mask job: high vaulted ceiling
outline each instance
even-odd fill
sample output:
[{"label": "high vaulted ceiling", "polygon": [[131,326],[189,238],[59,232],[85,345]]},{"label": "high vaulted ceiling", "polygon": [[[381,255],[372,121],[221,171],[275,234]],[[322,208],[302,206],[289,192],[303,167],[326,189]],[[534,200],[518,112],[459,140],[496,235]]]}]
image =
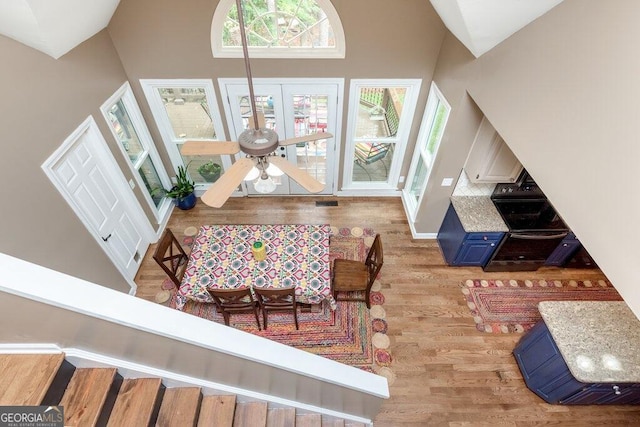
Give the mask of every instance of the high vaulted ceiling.
[{"label": "high vaulted ceiling", "polygon": [[564,0],[430,0],[446,26],[467,48],[476,58],[482,55],[519,30],[563,1]]},{"label": "high vaulted ceiling", "polygon": [[0,34],[4,35],[49,55],[57,59],[107,26],[118,5],[120,0],[1,0],[0,5]]},{"label": "high vaulted ceiling", "polygon": [[[4,35],[43,52],[57,59],[107,26],[120,0],[1,0],[0,5],[0,34]],[[529,23],[545,13],[564,0],[429,0],[449,29],[477,58]]]}]

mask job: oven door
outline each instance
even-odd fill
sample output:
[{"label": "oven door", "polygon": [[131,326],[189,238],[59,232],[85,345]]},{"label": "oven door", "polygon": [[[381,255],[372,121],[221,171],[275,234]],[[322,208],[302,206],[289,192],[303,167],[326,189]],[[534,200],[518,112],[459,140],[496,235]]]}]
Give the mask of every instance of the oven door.
[{"label": "oven door", "polygon": [[483,269],[485,271],[534,271],[544,264],[546,260],[555,249],[568,234],[568,232],[509,232]]}]

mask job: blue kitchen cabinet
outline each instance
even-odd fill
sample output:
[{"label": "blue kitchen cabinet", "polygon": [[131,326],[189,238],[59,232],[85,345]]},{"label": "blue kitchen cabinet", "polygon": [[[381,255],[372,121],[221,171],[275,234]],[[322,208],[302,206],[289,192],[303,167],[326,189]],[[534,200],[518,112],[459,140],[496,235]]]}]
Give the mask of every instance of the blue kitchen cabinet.
[{"label": "blue kitchen cabinet", "polygon": [[448,264],[454,266],[484,266],[488,261],[500,242],[504,236],[504,232],[466,232],[452,204],[450,204],[438,234],[437,239],[445,259]]},{"label": "blue kitchen cabinet", "polygon": [[522,374],[527,387],[547,402],[559,404],[640,404],[640,384],[630,383],[584,383],[579,381],[572,375],[544,321],[540,321],[521,338],[513,352],[514,356]]},{"label": "blue kitchen cabinet", "polygon": [[547,259],[544,265],[551,266],[564,266],[571,258],[580,248],[581,244],[576,237],[574,233],[569,233],[561,242],[558,246],[550,255]]}]

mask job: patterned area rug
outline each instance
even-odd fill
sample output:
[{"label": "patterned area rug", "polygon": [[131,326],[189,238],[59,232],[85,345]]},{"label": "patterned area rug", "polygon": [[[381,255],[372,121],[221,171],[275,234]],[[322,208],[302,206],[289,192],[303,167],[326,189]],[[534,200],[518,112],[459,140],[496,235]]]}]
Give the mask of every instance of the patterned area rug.
[{"label": "patterned area rug", "polygon": [[461,288],[479,331],[493,333],[508,333],[512,332],[521,333],[530,329],[541,319],[537,306],[540,301],[615,301],[623,299],[607,280],[594,281],[532,280],[468,280],[461,284]]},{"label": "patterned area rug", "polygon": [[[396,378],[390,367],[392,359],[389,349],[389,340],[386,334],[387,326],[383,307],[384,297],[379,279],[374,284],[371,295],[371,311],[362,303],[356,302],[338,301],[336,310],[332,311],[327,303],[322,304],[318,312],[302,311],[298,312],[299,330],[296,331],[292,315],[285,312],[275,312],[269,313],[267,330],[258,330],[253,313],[231,315],[230,326],[343,363],[385,376],[391,384]],[[330,263],[337,258],[343,258],[364,260],[375,236],[375,232],[369,228],[332,228],[330,240]],[[224,324],[222,316],[215,311],[215,305],[188,301],[183,311],[209,320]],[[175,289],[168,279],[163,284],[163,289],[171,290],[171,298],[166,305],[175,308]],[[188,247],[193,239],[186,235],[182,243]]]}]

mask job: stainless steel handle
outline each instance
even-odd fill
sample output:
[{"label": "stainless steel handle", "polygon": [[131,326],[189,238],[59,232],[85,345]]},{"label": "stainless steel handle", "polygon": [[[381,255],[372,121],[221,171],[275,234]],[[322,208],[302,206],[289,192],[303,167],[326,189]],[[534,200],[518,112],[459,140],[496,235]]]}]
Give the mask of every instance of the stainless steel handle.
[{"label": "stainless steel handle", "polygon": [[619,388],[619,386],[615,385],[611,388],[613,388],[614,394],[619,395],[621,394],[621,392]]}]

